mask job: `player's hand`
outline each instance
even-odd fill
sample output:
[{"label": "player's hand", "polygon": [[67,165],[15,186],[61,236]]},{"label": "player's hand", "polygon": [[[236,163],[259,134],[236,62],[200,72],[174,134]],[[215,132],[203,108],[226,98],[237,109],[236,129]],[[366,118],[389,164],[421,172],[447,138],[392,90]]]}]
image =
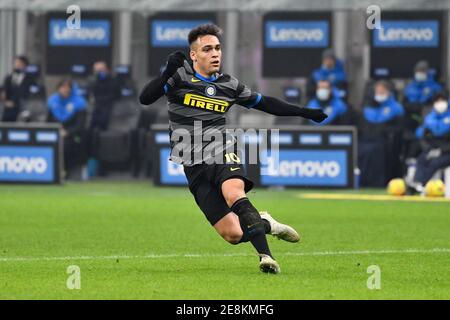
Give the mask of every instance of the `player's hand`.
[{"label": "player's hand", "polygon": [[302,108],[303,114],[304,112],[304,117],[312,120],[315,122],[319,123],[325,120],[328,116],[328,115],[324,113],[321,109],[306,108]]},{"label": "player's hand", "polygon": [[186,60],[186,58],[185,54],[181,51],[175,51],[168,55],[166,68],[163,73],[170,77],[171,76],[176,72],[178,68],[182,67],[184,64],[184,60]]}]

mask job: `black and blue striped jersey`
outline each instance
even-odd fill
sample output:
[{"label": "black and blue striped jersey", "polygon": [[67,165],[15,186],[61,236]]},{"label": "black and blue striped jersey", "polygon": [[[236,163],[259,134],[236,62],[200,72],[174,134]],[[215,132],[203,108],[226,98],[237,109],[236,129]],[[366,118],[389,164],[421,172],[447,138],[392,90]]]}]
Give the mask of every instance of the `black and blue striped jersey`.
[{"label": "black and blue striped jersey", "polygon": [[[211,157],[210,152],[206,153],[205,149],[210,150],[214,148],[216,152],[224,150],[219,144],[224,142],[203,141],[206,136],[210,137],[219,132],[225,135],[226,119],[226,114],[234,104],[238,104],[250,108],[258,104],[262,96],[241,83],[235,78],[227,74],[218,74],[209,78],[204,77],[194,71],[190,64],[185,61],[184,66],[179,68],[175,74],[168,80],[164,88],[168,101],[169,125],[172,149],[171,160],[184,165],[191,165],[203,163]],[[190,141],[181,138],[188,135],[191,137]]]}]

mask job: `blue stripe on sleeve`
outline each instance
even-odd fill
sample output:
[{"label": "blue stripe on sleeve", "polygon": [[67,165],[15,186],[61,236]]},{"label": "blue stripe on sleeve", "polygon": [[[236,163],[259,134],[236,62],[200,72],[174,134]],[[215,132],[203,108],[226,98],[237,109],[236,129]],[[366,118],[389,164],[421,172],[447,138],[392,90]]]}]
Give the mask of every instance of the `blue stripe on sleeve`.
[{"label": "blue stripe on sleeve", "polygon": [[245,107],[250,109],[251,108],[255,107],[261,100],[262,99],[262,95],[259,93],[257,93],[257,96],[254,102],[248,105],[245,105]]}]

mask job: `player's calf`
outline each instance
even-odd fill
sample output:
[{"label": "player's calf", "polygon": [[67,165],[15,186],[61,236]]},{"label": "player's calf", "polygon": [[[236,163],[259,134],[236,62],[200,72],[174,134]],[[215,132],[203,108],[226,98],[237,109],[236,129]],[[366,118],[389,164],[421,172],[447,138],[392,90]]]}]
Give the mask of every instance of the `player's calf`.
[{"label": "player's calf", "polygon": [[231,208],[231,209],[239,218],[240,225],[243,232],[243,236],[240,242],[250,241],[255,248],[259,254],[263,254],[267,255],[272,256],[266,239],[264,222],[263,222],[259,213],[250,202],[248,198],[244,197],[235,202]]}]

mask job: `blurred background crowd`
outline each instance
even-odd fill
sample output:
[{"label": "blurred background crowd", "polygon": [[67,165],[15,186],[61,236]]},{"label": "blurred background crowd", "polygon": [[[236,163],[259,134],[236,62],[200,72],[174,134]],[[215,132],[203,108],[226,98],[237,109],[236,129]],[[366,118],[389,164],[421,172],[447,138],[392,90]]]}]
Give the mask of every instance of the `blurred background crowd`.
[{"label": "blurred background crowd", "polygon": [[[146,1],[127,1],[132,12],[104,12],[94,6],[90,19],[99,18],[105,13],[116,30],[106,48],[93,51],[86,47],[71,48],[71,54],[53,51],[57,46],[51,33],[52,19],[68,16],[63,12],[54,12],[57,7],[44,4],[37,13],[25,5],[9,12],[15,19],[10,25],[23,34],[29,27],[34,29],[21,44],[15,43],[16,55],[0,53],[3,77],[0,83],[0,114],[2,122],[57,122],[63,125],[65,178],[105,176],[117,170],[131,173],[134,177],[151,175],[151,149],[148,144],[148,133],[152,124],[167,124],[168,118],[164,99],[146,109],[139,105],[137,97],[144,84],[163,68],[165,54],[178,47],[187,51],[186,44],[164,46],[153,40],[147,43],[155,24],[164,19],[171,21],[175,19],[215,22],[224,29],[224,72],[233,74],[256,91],[277,96],[297,105],[324,109],[329,117],[319,125],[297,118],[276,118],[236,106],[229,114],[229,125],[243,127],[279,127],[284,125],[337,126],[356,126],[358,133],[358,166],[361,172],[360,186],[384,187],[391,178],[405,177],[412,193],[418,191],[438,170],[450,166],[450,133],[448,45],[449,9],[445,3],[436,1],[414,3],[405,11],[401,11],[405,1],[386,1],[389,7],[385,16],[391,19],[402,16],[404,21],[437,21],[438,43],[431,56],[420,48],[408,49],[401,45],[398,51],[382,51],[375,39],[374,30],[367,29],[365,7],[371,3],[359,4],[355,10],[353,1],[315,4],[291,1],[292,10],[284,11],[251,12],[251,7],[239,12],[222,9],[214,13],[196,12],[191,1],[184,12],[160,11],[136,12]],[[295,21],[300,20],[328,20],[329,41],[313,51],[298,47],[288,53],[286,48],[274,48],[267,35],[271,21]],[[3,33],[0,37],[5,45],[14,38]],[[7,11],[1,11],[0,23],[7,24]],[[123,8],[113,0],[111,7]],[[214,4],[204,9],[215,9]],[[38,40],[33,42],[33,34]],[[9,58],[9,66],[4,63]]]}]

